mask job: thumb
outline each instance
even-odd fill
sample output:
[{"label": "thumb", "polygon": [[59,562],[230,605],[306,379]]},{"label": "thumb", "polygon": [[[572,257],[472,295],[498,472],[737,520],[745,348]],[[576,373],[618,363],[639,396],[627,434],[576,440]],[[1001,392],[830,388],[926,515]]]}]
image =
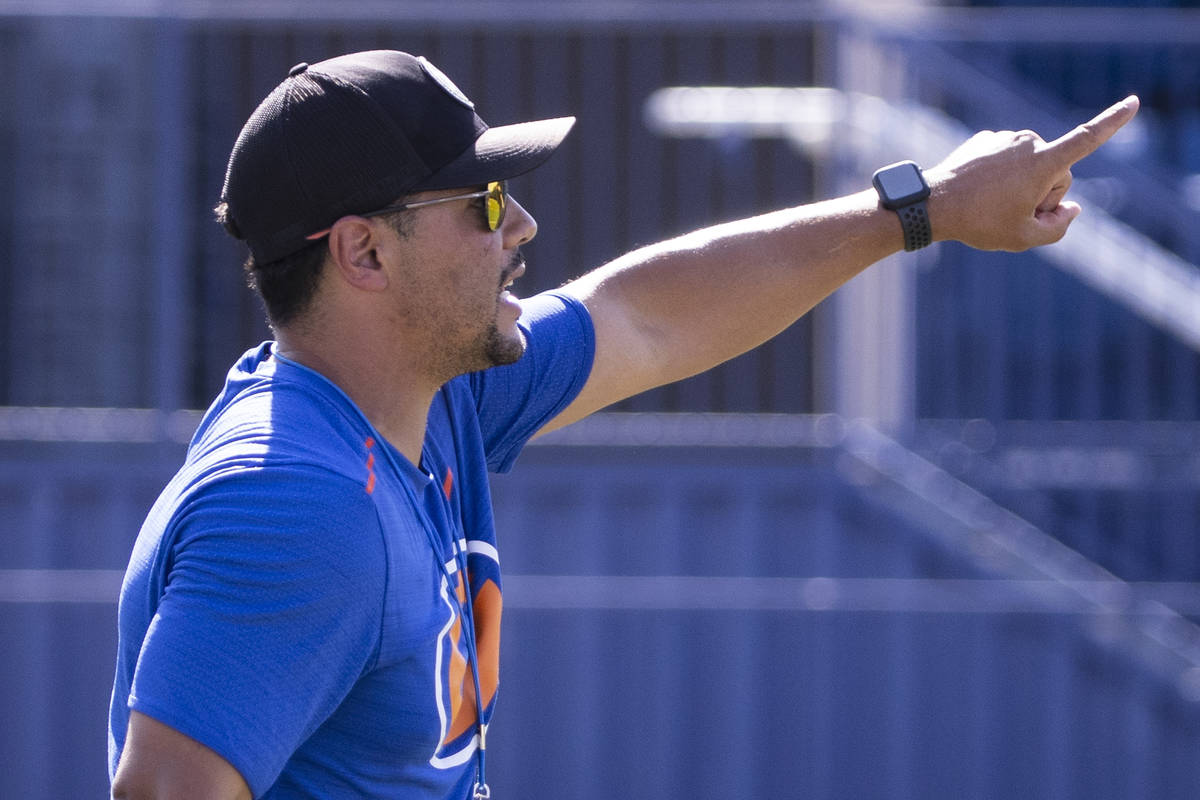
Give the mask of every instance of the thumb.
[{"label": "thumb", "polygon": [[1031,236],[1033,240],[1029,246],[1037,246],[1054,243],[1063,238],[1067,231],[1071,222],[1081,213],[1082,209],[1077,203],[1070,201],[1063,201],[1055,207],[1048,210],[1039,209],[1033,214]]}]

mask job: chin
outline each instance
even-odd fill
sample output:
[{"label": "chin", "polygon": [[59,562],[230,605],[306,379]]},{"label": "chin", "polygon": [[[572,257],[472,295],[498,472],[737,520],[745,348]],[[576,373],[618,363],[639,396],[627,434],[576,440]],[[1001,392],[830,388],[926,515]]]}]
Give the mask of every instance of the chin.
[{"label": "chin", "polygon": [[502,334],[497,328],[493,328],[489,333],[485,350],[485,354],[490,366],[501,366],[517,362],[524,354],[526,347],[526,341],[523,333],[518,327],[512,335]]}]

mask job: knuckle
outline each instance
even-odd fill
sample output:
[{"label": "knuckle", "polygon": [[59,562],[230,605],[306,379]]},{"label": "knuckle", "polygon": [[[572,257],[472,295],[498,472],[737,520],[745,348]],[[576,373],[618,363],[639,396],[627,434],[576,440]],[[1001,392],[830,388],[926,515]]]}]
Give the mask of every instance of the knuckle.
[{"label": "knuckle", "polygon": [[1010,133],[1012,143],[1017,146],[1024,147],[1035,146],[1043,142],[1042,138],[1035,132],[1031,130],[1026,129]]},{"label": "knuckle", "polygon": [[1075,138],[1080,141],[1089,145],[1099,140],[1099,134],[1095,127],[1089,124],[1082,124],[1075,129]]}]

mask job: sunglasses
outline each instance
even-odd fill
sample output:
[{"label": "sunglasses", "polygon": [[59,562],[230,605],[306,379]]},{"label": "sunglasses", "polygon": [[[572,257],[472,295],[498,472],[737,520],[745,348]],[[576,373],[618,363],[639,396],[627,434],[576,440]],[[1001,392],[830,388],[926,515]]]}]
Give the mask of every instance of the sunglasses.
[{"label": "sunglasses", "polygon": [[[390,205],[376,210],[357,215],[363,217],[373,217],[400,211],[465,199],[486,198],[483,205],[484,223],[489,231],[497,231],[505,218],[507,203],[507,193],[504,181],[493,181],[488,183],[485,190],[419,201],[415,201]],[[329,228],[305,237],[310,240],[316,240],[328,234]]]}]

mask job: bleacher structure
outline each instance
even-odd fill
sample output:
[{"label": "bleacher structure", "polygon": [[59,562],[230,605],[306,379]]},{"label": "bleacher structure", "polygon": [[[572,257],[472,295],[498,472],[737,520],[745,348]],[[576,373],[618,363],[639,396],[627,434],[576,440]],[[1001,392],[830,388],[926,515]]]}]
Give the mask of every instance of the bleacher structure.
[{"label": "bleacher structure", "polygon": [[210,218],[239,125],[292,64],[380,46],[425,54],[452,76],[492,123],[575,113],[580,122],[560,154],[511,189],[540,223],[519,293],[548,289],[633,247],[722,220],[867,187],[872,168],[906,155],[931,164],[966,130],[1031,127],[1050,139],[1131,91],[1144,101],[1138,120],[1074,173],[1084,213],[1065,242],[1025,255],[977,253],[949,243],[877,264],[768,345],[705,374],[643,395],[536,442],[494,487],[506,606],[500,703],[489,741],[491,785],[500,797],[897,798],[1200,798],[1200,202],[1200,10],[1172,7],[1015,9],[996,4],[713,2],[369,2],[0,2],[0,169],[0,655],[0,797],[74,798],[106,793],[104,730],[115,645],[115,593],[141,518],[181,459],[192,428],[237,355],[270,335],[239,271],[243,254]]}]

